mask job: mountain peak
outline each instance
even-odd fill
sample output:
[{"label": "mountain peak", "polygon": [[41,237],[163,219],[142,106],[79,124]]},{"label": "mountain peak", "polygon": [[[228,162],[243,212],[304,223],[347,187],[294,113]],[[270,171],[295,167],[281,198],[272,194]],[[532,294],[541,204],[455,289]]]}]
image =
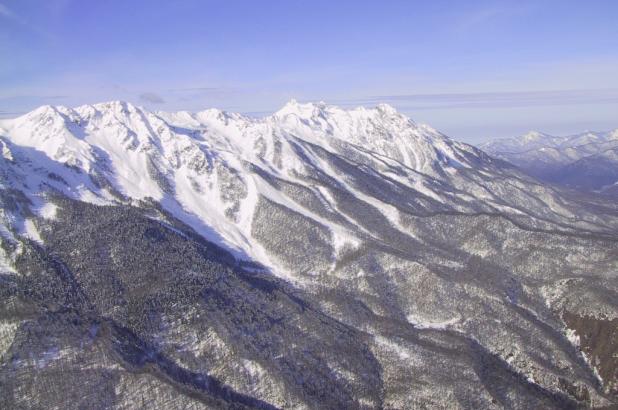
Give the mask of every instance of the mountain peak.
[{"label": "mountain peak", "polygon": [[389,116],[395,115],[399,115],[400,113],[392,106],[386,103],[381,103],[376,106],[376,108],[379,112]]},{"label": "mountain peak", "polygon": [[57,126],[63,125],[68,118],[73,118],[75,114],[72,109],[60,105],[56,106],[50,105],[43,105],[15,119],[13,124],[17,126],[22,126],[30,124],[37,124],[41,126],[49,127],[53,124]]},{"label": "mountain peak", "polygon": [[522,136],[522,140],[526,142],[538,141],[539,140],[544,138],[548,136],[548,135],[539,131],[534,130],[532,130],[523,135]]},{"label": "mountain peak", "polygon": [[109,111],[120,112],[125,113],[136,112],[140,109],[127,101],[117,100],[110,101],[95,104],[91,105],[96,109],[100,111]]},{"label": "mountain peak", "polygon": [[284,117],[288,115],[295,115],[302,118],[308,118],[312,116],[318,112],[323,110],[326,108],[326,104],[322,101],[317,103],[310,102],[304,103],[299,102],[295,99],[291,99],[280,109],[274,113],[274,117]]},{"label": "mountain peak", "polygon": [[37,118],[47,116],[51,116],[58,115],[61,113],[58,111],[65,111],[67,107],[59,106],[47,105],[43,105],[23,115],[22,118]]}]

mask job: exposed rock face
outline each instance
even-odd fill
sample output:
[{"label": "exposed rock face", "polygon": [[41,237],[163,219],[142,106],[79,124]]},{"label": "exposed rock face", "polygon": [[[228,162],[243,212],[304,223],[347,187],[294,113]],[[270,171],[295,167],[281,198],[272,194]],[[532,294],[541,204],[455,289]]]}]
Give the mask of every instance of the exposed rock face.
[{"label": "exposed rock face", "polygon": [[424,408],[583,408],[616,406],[616,321],[618,317],[618,205],[599,197],[582,197],[543,184],[472,147],[451,140],[428,127],[415,124],[386,106],[347,111],[321,104],[292,104],[260,121],[214,110],[197,113],[151,113],[121,102],[75,108],[45,107],[18,119],[0,123],[3,158],[0,162],[0,400],[9,408]]},{"label": "exposed rock face", "polygon": [[579,342],[581,348],[590,362],[596,370],[608,393],[618,396],[618,356],[616,353],[618,350],[618,318],[611,319],[576,314],[566,311],[563,315],[564,320],[568,328],[573,330]]}]

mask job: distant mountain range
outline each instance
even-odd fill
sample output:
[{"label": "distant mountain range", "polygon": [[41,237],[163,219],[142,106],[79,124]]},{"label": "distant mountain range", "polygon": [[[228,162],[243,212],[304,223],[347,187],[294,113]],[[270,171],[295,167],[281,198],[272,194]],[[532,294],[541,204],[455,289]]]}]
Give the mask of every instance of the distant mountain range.
[{"label": "distant mountain range", "polygon": [[609,195],[618,195],[618,129],[610,132],[590,132],[562,137],[558,137],[537,132],[531,132],[518,138],[501,139],[492,141],[478,146],[483,150],[497,157],[513,163],[530,174],[547,181],[564,185],[573,188],[585,191],[593,191]]},{"label": "distant mountain range", "polygon": [[[601,196],[590,197],[538,181],[510,163],[416,123],[387,105],[346,110],[324,104],[301,104],[293,100],[275,114],[258,120],[214,109],[200,112],[151,112],[121,101],[70,108],[47,105],[16,119],[0,121],[0,402],[11,408],[396,408],[571,408],[612,406],[618,404],[618,264],[618,204]],[[610,148],[611,137],[589,138]],[[501,144],[508,151],[519,145],[515,140]]]}]

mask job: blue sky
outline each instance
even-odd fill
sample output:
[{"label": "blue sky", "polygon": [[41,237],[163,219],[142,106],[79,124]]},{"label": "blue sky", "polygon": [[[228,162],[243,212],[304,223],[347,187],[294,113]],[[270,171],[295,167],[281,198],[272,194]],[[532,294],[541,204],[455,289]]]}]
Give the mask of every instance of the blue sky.
[{"label": "blue sky", "polygon": [[197,110],[214,107],[261,116],[276,110],[291,98],[350,106],[389,103],[419,122],[426,122],[457,139],[474,142],[493,137],[513,136],[532,129],[561,134],[588,130],[604,130],[618,127],[618,0],[548,1],[389,1],[279,0],[164,1],[0,0],[0,117],[10,117],[44,104],[74,105],[120,99],[158,110]]}]

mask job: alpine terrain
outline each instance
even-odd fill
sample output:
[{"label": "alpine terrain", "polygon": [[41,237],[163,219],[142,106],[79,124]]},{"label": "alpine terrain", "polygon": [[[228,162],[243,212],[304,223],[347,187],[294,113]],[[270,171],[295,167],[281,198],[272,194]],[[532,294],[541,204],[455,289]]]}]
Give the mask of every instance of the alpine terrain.
[{"label": "alpine terrain", "polygon": [[508,161],[522,168],[532,175],[549,182],[563,185],[586,192],[596,192],[616,198],[618,194],[618,129],[610,132],[589,132],[563,137],[558,137],[538,132],[531,132],[519,138],[501,139],[492,141],[481,145],[481,149],[497,157]]},{"label": "alpine terrain", "polygon": [[[600,195],[587,195],[541,182],[511,164],[414,122],[387,105],[346,110],[324,104],[303,104],[292,101],[273,115],[258,119],[212,109],[200,112],[151,112],[121,101],[76,107],[44,106],[18,118],[0,122],[0,407],[9,409],[88,408],[200,409],[204,408],[365,409],[443,408],[448,409],[551,409],[610,408],[618,406],[618,204]],[[485,146],[490,152],[526,168],[541,157],[571,170],[578,185],[582,161],[593,167],[603,163],[593,155],[615,160],[618,133],[563,139],[530,137],[539,145],[516,142]],[[592,189],[602,189],[618,180],[614,167],[612,177]],[[572,148],[580,139],[588,151]]]}]

